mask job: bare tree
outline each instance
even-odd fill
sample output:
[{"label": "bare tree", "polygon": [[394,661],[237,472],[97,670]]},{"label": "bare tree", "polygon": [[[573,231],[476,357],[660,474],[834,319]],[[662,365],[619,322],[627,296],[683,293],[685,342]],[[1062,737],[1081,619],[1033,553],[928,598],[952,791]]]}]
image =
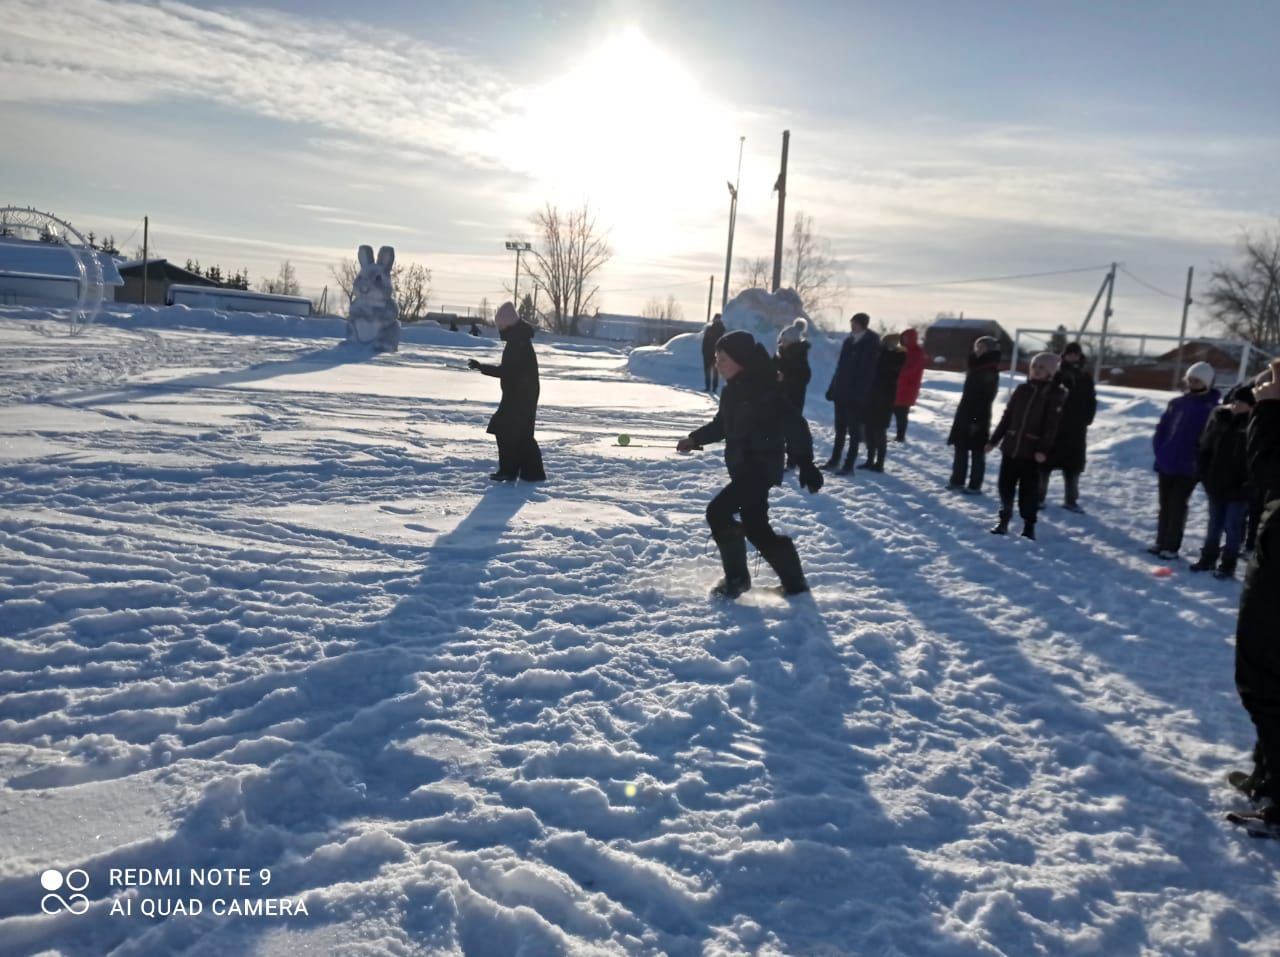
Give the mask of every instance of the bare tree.
[{"label": "bare tree", "polygon": [[586,203],[579,209],[563,213],[554,205],[548,203],[531,217],[540,234],[540,242],[532,251],[532,255],[524,260],[527,274],[537,281],[550,300],[549,320],[552,331],[577,335],[580,316],[589,308],[599,286],[589,286],[591,278],[610,259],[611,251],[603,235],[597,233],[596,218]]},{"label": "bare tree", "polygon": [[1218,264],[1211,274],[1205,299],[1210,316],[1209,323],[1226,335],[1242,339],[1269,351],[1280,349],[1280,233],[1266,232],[1257,240],[1244,231],[1238,243],[1244,262],[1234,268]]},{"label": "bare tree", "polygon": [[739,259],[734,271],[740,280],[731,293],[732,297],[747,289],[758,288],[768,290],[771,282],[771,263],[768,257],[756,257],[751,259],[743,258]]},{"label": "bare tree", "polygon": [[300,287],[296,275],[296,270],[288,259],[281,263],[279,271],[275,279],[264,278],[259,285],[259,291],[272,294],[296,296],[300,294]]},{"label": "bare tree", "polygon": [[[391,277],[392,292],[398,306],[398,318],[403,322],[419,319],[426,313],[430,294],[431,270],[420,264],[396,261],[392,268]],[[329,274],[344,295],[339,310],[340,314],[348,314],[355,287],[355,282],[361,268],[357,259],[348,259],[329,267]]]},{"label": "bare tree", "polygon": [[398,261],[392,266],[391,277],[392,293],[397,303],[399,312],[398,317],[403,322],[420,319],[426,313],[431,281],[431,273],[428,268],[416,263],[405,263]]},{"label": "bare tree", "polygon": [[830,254],[829,241],[814,234],[812,217],[797,211],[789,243],[784,256],[783,281],[798,293],[806,310],[812,315],[831,304],[839,292],[836,261]]},{"label": "bare tree", "polygon": [[329,271],[332,278],[343,294],[344,300],[341,304],[340,314],[348,314],[354,290],[355,281],[360,269],[357,259],[348,259],[330,267]]},{"label": "bare tree", "polygon": [[652,297],[642,310],[641,316],[646,319],[682,321],[684,317],[683,310],[673,295],[669,295],[665,302],[657,297]]}]

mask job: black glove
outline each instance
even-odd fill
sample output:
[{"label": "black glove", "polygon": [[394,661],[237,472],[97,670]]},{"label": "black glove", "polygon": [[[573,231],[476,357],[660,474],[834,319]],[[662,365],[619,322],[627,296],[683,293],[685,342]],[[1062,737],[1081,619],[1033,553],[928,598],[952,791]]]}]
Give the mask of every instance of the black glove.
[{"label": "black glove", "polygon": [[476,359],[472,358],[467,360],[468,368],[475,370],[479,369],[481,365]]},{"label": "black glove", "polygon": [[824,478],[822,473],[811,460],[810,462],[799,465],[798,476],[801,486],[811,493],[817,493],[824,486]]}]

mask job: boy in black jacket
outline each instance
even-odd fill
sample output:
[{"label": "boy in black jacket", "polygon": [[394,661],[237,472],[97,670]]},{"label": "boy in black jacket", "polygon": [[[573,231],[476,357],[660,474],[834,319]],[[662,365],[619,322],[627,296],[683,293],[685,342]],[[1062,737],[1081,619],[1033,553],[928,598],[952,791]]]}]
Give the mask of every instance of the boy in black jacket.
[{"label": "boy in black jacket", "polygon": [[977,494],[981,492],[985,475],[985,446],[988,440],[992,414],[992,407],[998,391],[999,367],[1002,356],[996,339],[983,336],[974,341],[961,396],[947,441],[954,448],[953,469],[948,485],[949,489]]},{"label": "boy in black jacket", "polygon": [[[1209,500],[1208,527],[1199,559],[1189,567],[1192,572],[1211,571],[1222,554],[1215,575],[1220,578],[1233,578],[1244,533],[1250,495],[1246,449],[1246,432],[1255,401],[1253,391],[1245,385],[1231,392],[1226,401],[1211,414],[1199,441],[1198,463],[1200,476]],[[1221,548],[1221,540],[1225,531],[1225,548]]]},{"label": "boy in black jacket", "polygon": [[768,352],[746,331],[733,331],[721,338],[716,349],[717,368],[726,383],[715,418],[677,443],[677,452],[685,453],[706,444],[723,440],[730,483],[707,505],[706,518],[720,552],[725,576],[712,590],[713,595],[733,599],[751,587],[745,544],[749,539],[779,576],[783,593],[791,595],[809,591],[793,541],[774,532],[768,518],[769,489],[783,481],[785,453],[789,450],[799,464],[799,482],[813,494],[823,486],[823,477],[813,463],[811,434],[804,418],[785,395]]}]

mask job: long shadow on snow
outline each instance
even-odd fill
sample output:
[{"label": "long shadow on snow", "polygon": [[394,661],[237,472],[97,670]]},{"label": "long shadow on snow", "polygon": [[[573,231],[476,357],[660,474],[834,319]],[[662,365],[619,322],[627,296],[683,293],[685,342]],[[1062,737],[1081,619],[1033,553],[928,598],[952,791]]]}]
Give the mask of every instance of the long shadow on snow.
[{"label": "long shadow on snow", "polygon": [[881,762],[866,744],[865,728],[854,730],[850,720],[861,703],[826,624],[811,596],[792,600],[783,620],[773,627],[759,608],[737,604],[722,611],[727,636],[707,650],[724,657],[744,656],[748,660],[754,708],[748,719],[758,727],[758,741],[745,743],[759,747],[768,797],[736,809],[736,824],[752,837],[744,849],[705,865],[716,870],[716,894],[711,915],[721,926],[745,917],[776,938],[785,954],[967,954],[967,946],[941,929],[924,892],[927,880],[907,852],[900,826],[890,821],[866,784]]},{"label": "long shadow on snow", "polygon": [[164,382],[131,385],[109,390],[101,389],[46,397],[44,401],[51,404],[84,408],[121,403],[143,398],[176,394],[197,389],[218,389],[235,387],[279,377],[317,372],[343,365],[368,362],[377,357],[367,349],[340,344],[311,351],[286,360],[262,362],[246,369],[191,375]]},{"label": "long shadow on snow", "polygon": [[[158,922],[107,918],[107,868],[272,868],[271,896],[300,897],[328,882],[372,878],[384,863],[402,856],[394,849],[359,855],[353,865],[336,865],[337,873],[308,872],[304,858],[322,844],[341,843],[361,833],[361,821],[398,820],[444,813],[438,800],[415,798],[414,790],[447,774],[447,763],[412,748],[410,739],[428,729],[447,729],[456,717],[455,704],[416,684],[415,676],[430,669],[430,655],[455,636],[428,597],[447,579],[455,582],[444,599],[454,616],[474,602],[480,582],[450,573],[459,556],[478,563],[500,554],[499,538],[528,496],[528,487],[489,487],[467,518],[436,542],[417,578],[418,587],[383,620],[350,635],[364,638],[358,646],[309,663],[290,673],[290,697],[272,704],[270,728],[258,732],[294,734],[287,751],[261,770],[228,776],[205,788],[199,800],[185,809],[176,833],[74,862],[89,872],[93,910],[78,922],[53,920],[29,935],[32,946],[55,947],[71,954],[98,953],[127,940],[149,952],[178,952],[214,932],[234,934],[237,948],[270,925],[312,930],[332,920],[322,911],[288,921],[227,918],[178,918]],[[30,913],[31,878],[0,880],[0,920]],[[183,888],[183,895],[207,901],[226,894],[226,888]],[[238,682],[217,695],[235,701],[245,695]]]},{"label": "long shadow on snow", "polygon": [[[894,583],[901,598],[928,634],[948,635],[956,659],[997,680],[1008,711],[999,718],[1029,728],[1044,724],[1044,745],[1064,769],[1091,767],[1102,771],[1104,784],[1091,789],[1088,796],[1103,800],[1108,810],[1060,808],[1065,828],[1086,833],[1126,832],[1145,842],[1153,837],[1142,808],[1133,805],[1131,791],[1136,777],[1146,790],[1164,792],[1177,799],[1159,821],[1159,832],[1177,834],[1178,841],[1164,848],[1166,853],[1181,860],[1180,885],[1190,891],[1214,890],[1212,883],[1201,884],[1202,861],[1225,856],[1223,830],[1205,815],[1203,788],[1179,776],[1117,739],[1102,716],[1064,694],[1057,677],[1048,673],[1012,643],[996,655],[982,655],[982,649],[990,645],[991,625],[976,611],[962,606],[952,597],[938,596],[913,559],[882,548],[863,528],[837,513],[832,529],[838,540],[860,542],[850,557],[853,567],[874,568],[878,581]],[[954,818],[943,827],[905,830],[902,836],[911,847],[930,852],[967,837],[970,827],[984,819],[968,816],[951,791],[939,797],[938,809]],[[1176,884],[1167,865],[1149,870],[1120,867],[1116,870],[1128,883],[1099,891],[1095,881],[1079,892],[1117,905],[1117,895],[1156,893]],[[1109,953],[1133,952],[1150,943],[1139,914],[1126,912],[1107,928],[1099,947]],[[1037,939],[1037,919],[1001,925],[1001,944],[1017,944],[1013,952],[1032,953],[1053,942]],[[968,889],[959,880],[936,881],[928,896],[953,904]],[[1035,768],[1014,769],[1014,779],[1000,783],[1007,794],[1017,795],[1032,779]],[[1014,845],[1012,859],[998,856],[1006,849],[993,845],[996,861],[1014,865],[1023,861],[1025,850]],[[1022,913],[1035,914],[1037,906],[1031,897],[1023,903]],[[933,536],[943,548],[954,543],[954,535]],[[985,636],[986,642],[970,645],[966,636]],[[934,596],[913,605],[911,594]],[[1069,907],[1061,912],[1069,921],[1074,919]],[[981,563],[995,562],[984,554]]]}]

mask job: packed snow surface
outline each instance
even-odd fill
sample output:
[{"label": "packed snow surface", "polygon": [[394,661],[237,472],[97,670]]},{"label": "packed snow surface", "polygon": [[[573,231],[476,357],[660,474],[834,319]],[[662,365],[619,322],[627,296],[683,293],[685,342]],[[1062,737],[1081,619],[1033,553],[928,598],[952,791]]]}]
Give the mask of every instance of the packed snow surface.
[{"label": "packed snow surface", "polygon": [[[962,377],[929,371],[904,445],[891,444],[885,474],[838,478],[810,497],[791,479],[772,496],[775,525],[796,538],[814,593],[788,602],[759,589],[728,605],[706,598],[719,572],[702,511],[725,477],[719,450],[676,456],[674,442],[713,414],[693,336],[632,355],[581,341],[535,339],[544,376],[539,428],[549,483],[493,485],[494,445],[485,430],[498,382],[466,370],[467,357],[497,358],[495,340],[409,327],[398,354],[373,356],[338,346],[342,323],[166,309],[113,310],[77,337],[44,311],[0,309],[0,954],[784,955],[1272,954],[1280,950],[1279,843],[1251,840],[1221,818],[1244,802],[1223,784],[1227,770],[1246,766],[1253,735],[1231,684],[1238,583],[1189,574],[1183,562],[1159,578],[1147,553],[1156,515],[1149,438],[1167,395],[1102,387],[1083,486],[1084,516],[1059,510],[1056,476],[1038,542],[989,535],[995,501],[944,492],[951,456],[943,443]],[[830,408],[821,398],[837,348],[821,344],[808,410],[822,457],[830,448]],[[1204,533],[1203,499],[1196,494],[1187,546]]]}]

